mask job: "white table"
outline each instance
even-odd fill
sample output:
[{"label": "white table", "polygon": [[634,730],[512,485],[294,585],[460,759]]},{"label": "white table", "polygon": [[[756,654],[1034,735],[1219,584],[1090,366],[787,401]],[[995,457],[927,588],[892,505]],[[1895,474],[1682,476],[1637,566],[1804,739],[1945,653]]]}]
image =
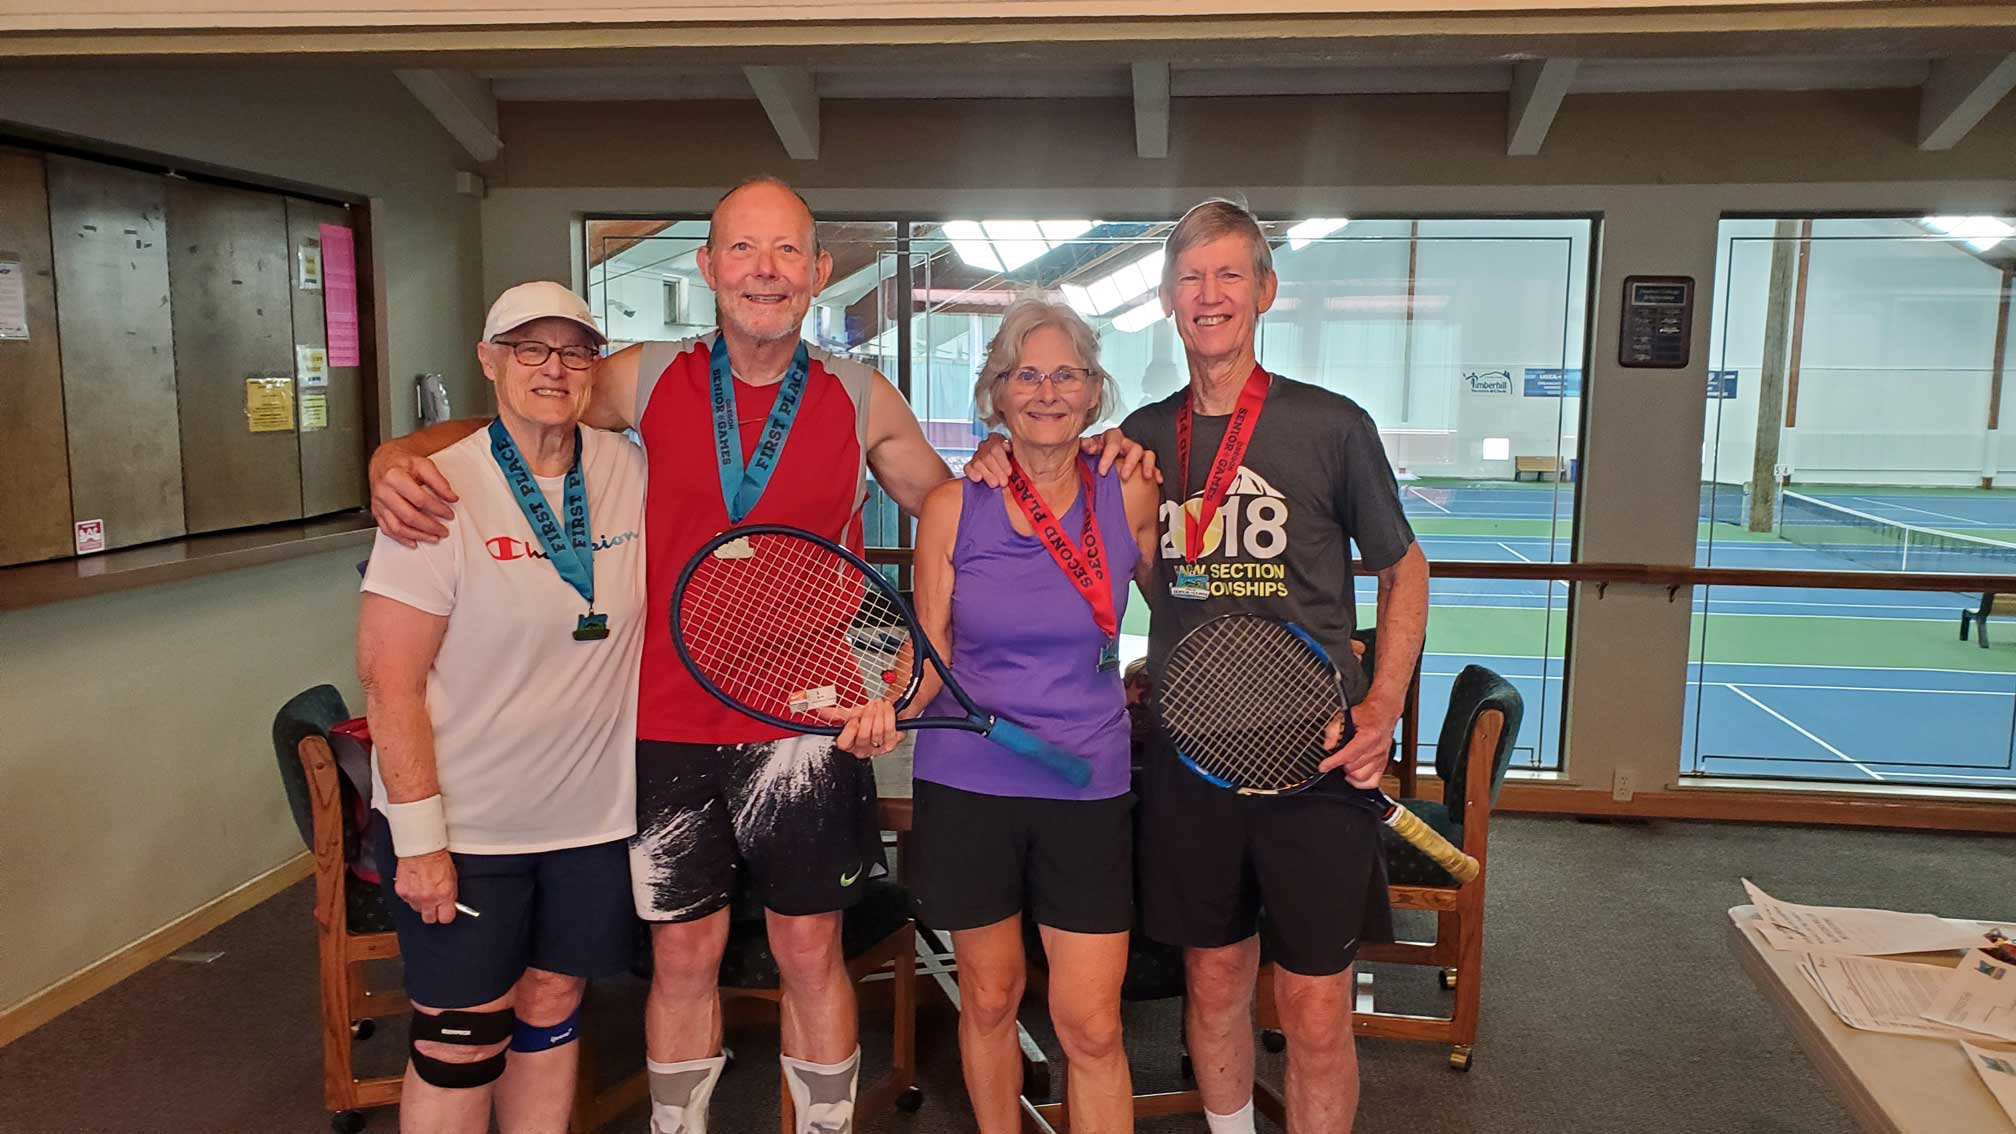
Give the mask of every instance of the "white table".
[{"label": "white table", "polygon": [[[1881,1134],[2016,1134],[2016,1130],[1971,1065],[1957,1041],[1876,1033],[1854,1029],[1844,1025],[1798,969],[1799,953],[1774,949],[1755,929],[1755,907],[1747,905],[1731,908],[1729,946],[1754,984],[1788,1021],[1811,1061],[1838,1093],[1863,1129]],[[1897,959],[1952,966],[1959,955],[1914,955]]]}]

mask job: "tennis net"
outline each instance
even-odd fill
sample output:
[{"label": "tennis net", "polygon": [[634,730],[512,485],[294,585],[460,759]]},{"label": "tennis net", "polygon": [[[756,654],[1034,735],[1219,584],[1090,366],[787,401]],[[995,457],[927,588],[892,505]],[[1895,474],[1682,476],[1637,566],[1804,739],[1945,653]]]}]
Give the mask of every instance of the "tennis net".
[{"label": "tennis net", "polygon": [[1923,573],[2016,573],[2016,544],[1895,521],[1786,490],[1781,496],[1778,534],[1786,540],[1878,570]]},{"label": "tennis net", "polygon": [[1704,480],[1701,485],[1700,519],[1704,522],[1717,522],[1735,525],[1741,525],[1747,522],[1747,494],[1745,486],[1740,483],[1709,481]]}]

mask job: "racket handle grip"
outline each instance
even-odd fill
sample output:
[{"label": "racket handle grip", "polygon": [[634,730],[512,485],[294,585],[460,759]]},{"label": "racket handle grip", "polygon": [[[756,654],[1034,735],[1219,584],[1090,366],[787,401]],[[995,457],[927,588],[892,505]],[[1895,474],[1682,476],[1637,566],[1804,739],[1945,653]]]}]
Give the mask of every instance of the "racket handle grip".
[{"label": "racket handle grip", "polygon": [[1090,782],[1091,768],[1089,761],[1064,751],[1005,719],[996,716],[986,736],[1015,754],[1042,765],[1060,776],[1075,787],[1084,787]]},{"label": "racket handle grip", "polygon": [[1478,876],[1481,870],[1477,860],[1458,849],[1405,807],[1398,807],[1388,822],[1397,834],[1434,861],[1460,883],[1468,883]]}]

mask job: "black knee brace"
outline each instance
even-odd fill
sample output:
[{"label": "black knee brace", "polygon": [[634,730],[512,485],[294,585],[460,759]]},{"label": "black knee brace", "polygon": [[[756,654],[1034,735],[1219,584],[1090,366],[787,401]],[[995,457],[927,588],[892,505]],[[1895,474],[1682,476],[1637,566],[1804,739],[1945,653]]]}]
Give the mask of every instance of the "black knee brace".
[{"label": "black knee brace", "polygon": [[512,1038],[514,1015],[509,1009],[480,1012],[452,1010],[432,1015],[415,1011],[410,1029],[411,1049],[410,1056],[415,1072],[421,1080],[435,1086],[456,1089],[479,1087],[495,1081],[504,1071],[507,1057],[503,1050],[486,1059],[465,1063],[444,1061],[422,1053],[418,1048],[421,1041],[472,1047],[486,1047]]}]

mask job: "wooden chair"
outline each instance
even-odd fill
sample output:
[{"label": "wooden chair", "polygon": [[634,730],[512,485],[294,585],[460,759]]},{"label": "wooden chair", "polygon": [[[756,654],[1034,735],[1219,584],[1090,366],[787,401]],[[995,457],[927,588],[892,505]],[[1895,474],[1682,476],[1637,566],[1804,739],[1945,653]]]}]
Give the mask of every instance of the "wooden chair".
[{"label": "wooden chair", "polygon": [[1354,1016],[1358,1034],[1450,1044],[1450,1067],[1467,1071],[1471,1065],[1480,1009],[1485,884],[1490,874],[1487,850],[1490,812],[1506,775],[1523,716],[1523,699],[1515,687],[1491,670],[1471,664],[1455,680],[1436,749],[1436,768],[1443,787],[1441,800],[1414,798],[1411,760],[1404,765],[1401,802],[1480,863],[1480,875],[1467,884],[1460,884],[1433,862],[1388,831],[1383,831],[1392,904],[1397,908],[1433,910],[1438,915],[1435,940],[1365,945],[1360,954],[1364,960],[1437,966],[1442,987],[1455,989],[1453,1012],[1448,1018],[1367,1012]]},{"label": "wooden chair", "polygon": [[2016,593],[1998,593],[1991,592],[1982,594],[1978,609],[1963,609],[1960,613],[1959,640],[1966,641],[1969,637],[1970,623],[1978,627],[1977,642],[1980,648],[1989,649],[1988,620],[1990,616],[2001,616],[2016,615]]},{"label": "wooden chair", "polygon": [[353,1134],[364,1127],[363,1109],[397,1105],[402,1076],[360,1079],[355,1076],[352,1042],[370,1038],[377,1018],[404,1014],[410,1007],[402,992],[373,990],[363,977],[365,963],[398,957],[398,946],[382,889],[351,872],[360,833],[354,812],[355,790],[347,791],[331,745],[330,732],[350,715],[338,690],[323,684],[290,699],[275,718],[273,734],[282,777],[298,825],[315,860],[315,911],[322,1024],[324,1102],[334,1130]]},{"label": "wooden chair", "polygon": [[[276,717],[273,733],[283,781],[299,827],[315,859],[317,943],[322,1024],[324,1099],[336,1134],[355,1134],[365,1128],[365,1109],[398,1105],[404,1073],[389,1076],[360,1079],[355,1074],[352,1043],[371,1038],[378,1018],[407,1014],[411,1006],[403,992],[372,990],[362,969],[369,962],[396,959],[400,952],[386,903],[399,900],[353,870],[368,802],[339,769],[331,735],[348,728],[369,744],[362,720],[351,720],[340,693],[334,687],[322,684],[291,699]],[[597,1093],[592,1084],[592,1033],[583,1032],[579,1084],[569,1128],[577,1134],[592,1134],[637,1100],[623,1100],[615,1090]]]}]

